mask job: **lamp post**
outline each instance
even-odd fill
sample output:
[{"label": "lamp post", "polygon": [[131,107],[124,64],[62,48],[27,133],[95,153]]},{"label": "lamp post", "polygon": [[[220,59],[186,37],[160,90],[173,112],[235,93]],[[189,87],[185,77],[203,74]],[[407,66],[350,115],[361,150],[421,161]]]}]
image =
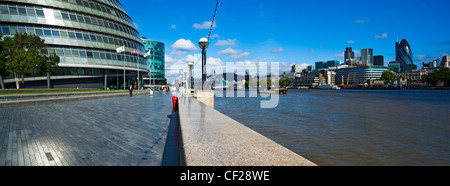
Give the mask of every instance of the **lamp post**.
[{"label": "lamp post", "polygon": [[191,62],[188,63],[189,71],[189,77],[188,75],[189,79],[188,84],[189,93],[191,93],[192,85],[192,71],[193,63]]},{"label": "lamp post", "polygon": [[208,39],[206,38],[201,38],[199,41],[199,45],[202,49],[202,91],[204,86],[206,79],[206,48],[208,47],[209,43]]}]

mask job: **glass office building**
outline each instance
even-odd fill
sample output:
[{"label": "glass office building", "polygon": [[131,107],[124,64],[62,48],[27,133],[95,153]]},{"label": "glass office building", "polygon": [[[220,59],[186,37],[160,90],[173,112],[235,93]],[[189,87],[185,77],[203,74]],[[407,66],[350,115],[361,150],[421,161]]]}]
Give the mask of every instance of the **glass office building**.
[{"label": "glass office building", "polygon": [[336,77],[335,81],[336,85],[339,85],[347,82],[347,79],[350,78],[349,81],[350,82],[354,84],[362,84],[367,83],[368,80],[376,80],[381,78],[382,72],[390,70],[388,69],[390,68],[383,66],[365,66],[361,67],[352,67],[339,69],[336,73]]},{"label": "glass office building", "polygon": [[395,46],[396,54],[396,62],[397,60],[400,64],[401,68],[401,72],[411,71],[412,70],[417,69],[417,67],[413,62],[413,56],[410,45],[409,44],[404,38],[401,42],[396,42]]},{"label": "glass office building", "polygon": [[[51,88],[77,88],[122,89],[131,83],[137,85],[137,78],[139,73],[140,79],[149,72],[148,60],[143,57],[145,50],[138,33],[131,20],[118,0],[10,0],[8,1],[0,1],[0,30],[4,37],[12,37],[17,32],[37,35],[44,39],[47,47],[40,52],[44,54],[48,54],[54,51],[60,58],[59,69],[55,74],[51,74]],[[47,87],[46,77],[31,76],[25,77],[25,87]],[[5,79],[6,86],[11,87],[13,83],[11,76]],[[117,53],[115,49],[125,45],[125,52]],[[138,49],[138,54],[130,54],[134,49]]]},{"label": "glass office building", "polygon": [[150,53],[147,57],[149,64],[150,71],[149,76],[144,77],[144,86],[147,87],[158,87],[164,84],[165,78],[165,44],[161,42],[148,39],[144,37],[141,37],[141,40],[144,45],[146,51]]}]

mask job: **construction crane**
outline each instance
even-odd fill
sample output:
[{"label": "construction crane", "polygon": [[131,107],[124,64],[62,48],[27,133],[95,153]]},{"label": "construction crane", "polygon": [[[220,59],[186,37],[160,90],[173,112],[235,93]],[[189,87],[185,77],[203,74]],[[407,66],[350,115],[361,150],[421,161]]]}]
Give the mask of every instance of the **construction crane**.
[{"label": "construction crane", "polygon": [[347,81],[347,85],[349,85],[349,81],[350,73],[348,75]]}]

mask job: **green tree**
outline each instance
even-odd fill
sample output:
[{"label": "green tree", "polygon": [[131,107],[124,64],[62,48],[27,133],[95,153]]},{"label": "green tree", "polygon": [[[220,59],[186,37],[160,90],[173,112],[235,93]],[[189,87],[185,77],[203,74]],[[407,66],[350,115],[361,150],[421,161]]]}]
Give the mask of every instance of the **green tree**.
[{"label": "green tree", "polygon": [[[3,40],[0,40],[0,81],[1,89],[4,89],[4,80],[3,82],[4,77],[8,76],[9,74],[6,69],[6,55],[5,48],[3,42]],[[3,33],[0,33],[0,38],[2,38]]]},{"label": "green tree", "polygon": [[450,69],[445,67],[440,67],[439,69],[429,74],[423,76],[422,79],[424,81],[432,85],[433,86],[437,86],[435,85],[439,82],[444,82],[445,85],[450,85]]},{"label": "green tree", "polygon": [[59,56],[57,56],[55,51],[53,51],[53,53],[48,56],[40,56],[44,59],[37,60],[41,62],[37,64],[36,63],[36,68],[35,70],[38,75],[46,75],[47,77],[47,87],[50,88],[50,74],[51,74],[55,73],[58,67],[60,60]]},{"label": "green tree", "polygon": [[385,71],[382,73],[381,80],[384,80],[385,85],[386,83],[390,83],[395,80],[397,79],[397,78],[393,72],[389,71]]},{"label": "green tree", "polygon": [[279,82],[280,87],[286,87],[290,85],[291,83],[291,82],[290,78],[285,78],[287,79],[284,79],[280,81]]},{"label": "green tree", "polygon": [[20,76],[22,80],[22,84],[24,84],[24,75],[29,75],[34,72],[42,75],[51,73],[55,71],[56,67],[59,62],[59,57],[54,53],[48,57],[41,55],[40,50],[45,47],[44,40],[38,36],[34,35],[29,35],[26,33],[16,32],[13,38],[6,37],[3,41],[3,45],[5,54],[5,68],[7,73],[15,74],[14,75],[16,83],[16,88],[20,87],[18,79],[18,76]]}]

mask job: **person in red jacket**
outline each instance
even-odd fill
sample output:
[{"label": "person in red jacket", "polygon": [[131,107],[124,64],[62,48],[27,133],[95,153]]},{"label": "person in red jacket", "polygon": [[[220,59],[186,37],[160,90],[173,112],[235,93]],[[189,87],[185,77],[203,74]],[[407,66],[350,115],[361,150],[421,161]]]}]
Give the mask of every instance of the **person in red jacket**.
[{"label": "person in red jacket", "polygon": [[129,91],[130,97],[132,97],[133,87],[130,83]]}]

